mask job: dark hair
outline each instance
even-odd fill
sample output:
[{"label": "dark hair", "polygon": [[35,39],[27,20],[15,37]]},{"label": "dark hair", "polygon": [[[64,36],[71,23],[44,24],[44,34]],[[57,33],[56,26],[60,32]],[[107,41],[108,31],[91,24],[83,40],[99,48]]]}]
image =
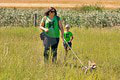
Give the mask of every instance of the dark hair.
[{"label": "dark hair", "polygon": [[52,7],[48,8],[48,9],[44,14],[45,16],[49,16],[49,12],[54,11],[56,16],[57,16],[57,12],[55,8],[53,7]]}]

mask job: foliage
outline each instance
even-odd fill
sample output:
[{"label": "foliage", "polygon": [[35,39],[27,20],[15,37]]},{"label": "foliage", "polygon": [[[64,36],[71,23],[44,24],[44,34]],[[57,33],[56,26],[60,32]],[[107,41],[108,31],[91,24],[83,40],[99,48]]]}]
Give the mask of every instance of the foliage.
[{"label": "foliage", "polygon": [[[70,26],[85,27],[108,27],[119,26],[120,24],[120,11],[119,9],[113,10],[105,10],[99,7],[91,6],[85,6],[81,7],[82,8],[75,10],[77,9],[57,9],[58,13],[58,14],[61,18],[64,24],[64,25],[68,23],[72,25]],[[21,26],[26,27],[33,26],[34,18],[34,14],[37,13],[38,15],[37,22],[39,26],[40,21],[44,15],[44,13],[46,9],[26,9],[10,8],[0,8],[0,26]]]},{"label": "foliage", "polygon": [[97,11],[103,11],[103,8],[96,5],[95,6],[89,5],[91,6],[82,6],[80,9],[80,11],[86,12]]}]

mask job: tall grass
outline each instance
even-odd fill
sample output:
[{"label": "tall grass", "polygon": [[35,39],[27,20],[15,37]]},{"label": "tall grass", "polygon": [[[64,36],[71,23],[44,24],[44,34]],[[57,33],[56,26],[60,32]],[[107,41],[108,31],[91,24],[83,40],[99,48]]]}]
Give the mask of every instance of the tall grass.
[{"label": "tall grass", "polygon": [[48,65],[44,65],[43,58],[43,46],[42,42],[39,38],[40,29],[36,28],[32,28],[34,27],[28,28],[15,27],[9,28],[2,28],[4,27],[0,28],[0,80],[119,80],[120,78],[120,63],[119,65],[120,59],[120,32],[118,29],[97,29],[93,28],[89,29],[75,28],[71,28],[71,32],[73,32],[74,38],[72,47],[75,52],[85,65],[87,65],[88,60],[92,60],[96,62],[97,66],[97,69],[93,72],[92,73],[88,72],[88,74],[84,74],[80,67],[79,69],[80,64],[74,56],[71,51],[69,51],[66,62],[64,62],[64,55],[65,53],[62,45],[62,41],[60,41],[58,51],[58,59],[57,64],[52,64],[51,61]]}]

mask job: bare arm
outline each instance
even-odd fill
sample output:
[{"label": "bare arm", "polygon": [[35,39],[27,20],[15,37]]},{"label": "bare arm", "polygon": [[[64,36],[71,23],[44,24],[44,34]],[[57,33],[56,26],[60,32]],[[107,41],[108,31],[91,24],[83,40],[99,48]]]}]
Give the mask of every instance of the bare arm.
[{"label": "bare arm", "polygon": [[59,21],[59,25],[61,32],[61,37],[64,42],[63,34],[64,36],[64,31],[63,26],[61,20]]},{"label": "bare arm", "polygon": [[48,29],[44,28],[45,23],[43,21],[40,25],[40,29],[46,31],[44,32],[48,32]]},{"label": "bare arm", "polygon": [[70,42],[72,42],[73,38],[73,37],[72,35]]}]

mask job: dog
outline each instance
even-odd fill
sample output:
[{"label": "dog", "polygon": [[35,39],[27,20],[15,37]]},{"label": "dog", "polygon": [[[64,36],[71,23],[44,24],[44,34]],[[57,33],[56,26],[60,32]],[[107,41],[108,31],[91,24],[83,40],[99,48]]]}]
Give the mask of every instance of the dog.
[{"label": "dog", "polygon": [[81,67],[83,68],[81,69],[85,71],[84,72],[86,75],[88,71],[92,72],[95,68],[96,70],[96,66],[97,67],[95,62],[94,61],[90,62],[92,61],[88,61],[88,66]]}]

